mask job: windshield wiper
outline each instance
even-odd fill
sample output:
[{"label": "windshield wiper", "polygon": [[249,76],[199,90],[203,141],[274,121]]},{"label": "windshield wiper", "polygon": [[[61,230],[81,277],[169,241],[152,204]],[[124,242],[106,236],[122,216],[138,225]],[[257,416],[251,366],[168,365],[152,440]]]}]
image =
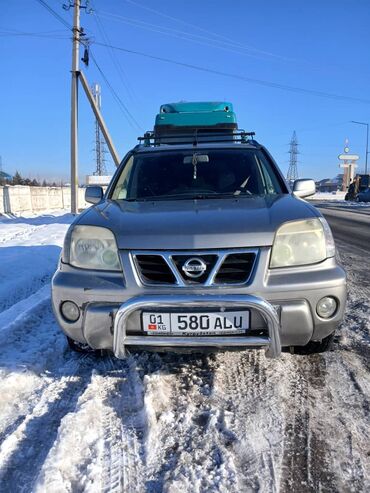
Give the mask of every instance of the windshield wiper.
[{"label": "windshield wiper", "polygon": [[[141,201],[145,202],[150,201],[155,201],[178,200],[194,200],[215,199],[223,197],[235,198],[236,199],[241,197],[241,195],[237,196],[232,192],[222,192],[218,193],[216,192],[214,193],[192,193],[178,194],[160,195],[141,197],[126,199],[125,200],[130,202],[135,201]],[[250,197],[253,195],[244,195],[243,193],[243,197]]]},{"label": "windshield wiper", "polygon": [[186,192],[182,193],[163,195],[156,195],[141,197],[122,199],[129,202],[142,201],[140,202],[155,201],[178,200],[200,200],[209,199],[228,198],[232,198],[236,199],[244,197],[253,197],[257,195],[249,193],[244,193],[237,195],[233,192],[201,192],[197,193],[193,192]]}]

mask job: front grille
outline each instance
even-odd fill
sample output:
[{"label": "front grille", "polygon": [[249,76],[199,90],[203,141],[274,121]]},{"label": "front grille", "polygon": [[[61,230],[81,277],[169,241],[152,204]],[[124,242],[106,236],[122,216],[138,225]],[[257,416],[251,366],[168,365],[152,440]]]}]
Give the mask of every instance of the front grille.
[{"label": "front grille", "polygon": [[162,256],[158,255],[136,255],[136,259],[140,272],[140,274],[144,282],[164,284],[176,284],[176,278],[173,273],[171,269],[166,261]]},{"label": "front grille", "polygon": [[214,284],[239,284],[247,282],[251,274],[255,259],[255,253],[234,253],[226,256],[215,277]]},{"label": "front grille", "polygon": [[258,249],[204,251],[178,251],[170,252],[148,251],[132,252],[134,266],[142,283],[148,285],[170,285],[182,287],[201,285],[205,286],[238,285],[247,284],[250,280],[257,257]]}]

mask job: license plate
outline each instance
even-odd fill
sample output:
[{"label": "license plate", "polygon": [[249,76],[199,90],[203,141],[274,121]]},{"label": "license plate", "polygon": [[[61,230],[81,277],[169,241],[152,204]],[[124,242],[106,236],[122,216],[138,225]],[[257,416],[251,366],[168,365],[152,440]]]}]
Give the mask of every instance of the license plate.
[{"label": "license plate", "polygon": [[142,319],[143,330],[149,335],[167,335],[171,334],[178,335],[197,335],[195,336],[212,335],[239,334],[244,333],[249,327],[250,315],[249,311],[242,311],[187,313],[171,313],[143,312]]}]

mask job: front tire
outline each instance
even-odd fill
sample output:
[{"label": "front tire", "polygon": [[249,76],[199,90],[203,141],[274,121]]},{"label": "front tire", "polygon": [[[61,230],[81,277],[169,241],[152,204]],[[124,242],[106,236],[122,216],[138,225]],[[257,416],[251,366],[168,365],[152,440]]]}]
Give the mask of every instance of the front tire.
[{"label": "front tire", "polygon": [[329,351],[331,349],[334,338],[334,332],[320,341],[310,341],[307,345],[303,346],[291,346],[291,353],[296,354],[303,355],[307,355],[321,353]]}]

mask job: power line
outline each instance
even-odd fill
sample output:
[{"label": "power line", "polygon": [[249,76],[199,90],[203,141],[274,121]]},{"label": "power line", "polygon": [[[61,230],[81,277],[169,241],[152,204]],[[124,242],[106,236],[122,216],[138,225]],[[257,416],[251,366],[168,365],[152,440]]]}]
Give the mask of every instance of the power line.
[{"label": "power line", "polygon": [[94,63],[98,70],[108,87],[114,97],[118,103],[129,124],[134,128],[133,124],[133,122],[140,131],[141,127],[135,118],[128,109],[127,107],[119,96],[114,89],[107,78],[103,71],[100,67],[96,60],[96,59],[90,49],[90,55]]},{"label": "power line", "polygon": [[[54,30],[40,31],[36,33],[38,34],[50,34],[65,33],[66,29],[56,29]],[[20,30],[12,28],[8,28],[1,26],[0,25],[0,30],[10,33],[24,33],[25,31]]]},{"label": "power line", "polygon": [[[216,48],[246,56],[265,60],[267,53],[261,52],[263,54],[256,54],[259,50],[252,50],[236,43],[232,43],[192,33],[147,22],[140,20],[100,11],[99,15],[107,18],[116,20],[132,26],[165,35],[175,37],[175,38],[193,42],[214,48]],[[292,61],[292,60],[281,57],[276,58]],[[248,53],[246,50],[254,51],[254,53]]]},{"label": "power line", "polygon": [[34,33],[29,32],[17,33],[4,32],[0,32],[0,36],[3,37],[28,37],[34,37],[50,39],[69,39],[69,36],[55,35],[50,34]]},{"label": "power line", "polygon": [[[133,93],[128,80],[127,76],[120,63],[116,56],[115,52],[111,48],[107,48],[110,57],[115,67],[119,77],[126,90],[132,101],[133,97]],[[100,20],[99,16],[95,10],[93,10],[94,18],[98,28],[104,40],[108,44],[110,44],[110,40],[104,28],[103,22]]]},{"label": "power line", "polygon": [[[98,64],[93,54],[90,52],[92,59],[107,85],[123,111],[131,126],[133,121],[140,130],[141,128],[137,121],[128,109],[116,92],[110,83],[102,70]],[[54,10],[43,0],[35,0],[41,5],[52,15],[60,22],[70,30],[73,28]]]},{"label": "power line", "polygon": [[[224,40],[224,44],[240,49],[256,53],[256,54],[241,52],[234,50],[224,48],[220,46],[215,46],[224,50],[246,55],[259,59],[265,59],[267,57],[285,62],[307,66],[317,70],[322,71],[322,67],[306,59],[304,59],[300,56],[299,58],[289,56],[285,56],[265,50],[262,50],[253,46],[244,44],[230,37],[218,33],[186,21],[182,19],[165,13],[132,0],[123,0],[130,4],[155,14],[162,17],[182,24],[217,38]],[[342,75],[342,70],[341,66],[330,64],[326,64],[325,71],[329,68],[334,68],[336,72],[340,69]],[[197,36],[196,34],[187,33],[191,36]],[[212,41],[219,42],[216,38]],[[169,33],[161,33],[165,35]],[[165,29],[172,29],[170,28],[162,28]]]},{"label": "power line", "polygon": [[228,42],[237,47],[246,49],[261,54],[272,57],[277,58],[288,61],[298,61],[293,59],[289,58],[253,47],[245,45],[228,37],[201,27],[183,20],[179,18],[162,12],[155,9],[139,3],[133,0],[124,0],[128,3],[131,4],[160,16],[193,28],[205,33],[224,40]]},{"label": "power line", "polygon": [[267,87],[298,93],[308,94],[334,100],[339,100],[350,101],[359,103],[370,104],[370,100],[343,95],[339,95],[316,90],[282,84],[260,79],[253,78],[209,68],[183,62],[146,53],[115,46],[105,44],[99,42],[95,42],[96,45],[103,46],[108,46],[113,49],[159,61],[172,64],[199,71],[209,73],[239,80]]},{"label": "power line", "polygon": [[41,5],[52,15],[60,22],[66,27],[70,30],[71,30],[71,25],[61,16],[53,9],[43,0],[35,0]]}]

